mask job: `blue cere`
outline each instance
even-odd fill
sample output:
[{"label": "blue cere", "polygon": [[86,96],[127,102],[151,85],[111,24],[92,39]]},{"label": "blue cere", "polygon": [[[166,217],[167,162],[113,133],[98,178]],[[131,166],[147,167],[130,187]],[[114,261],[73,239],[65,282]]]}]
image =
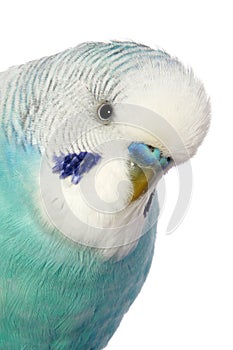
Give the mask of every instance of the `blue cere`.
[{"label": "blue cere", "polygon": [[147,145],[143,143],[137,142],[132,142],[128,148],[131,158],[140,166],[148,167],[152,167],[158,165],[164,170],[172,160],[171,159],[170,157],[163,157],[160,150],[158,148],[154,148]]},{"label": "blue cere", "polygon": [[55,165],[52,169],[54,173],[59,173],[61,179],[64,179],[70,176],[72,177],[71,182],[74,184],[78,184],[80,181],[84,173],[87,173],[93,166],[97,164],[101,157],[98,154],[94,153],[85,152],[81,152],[78,154],[74,153],[66,155],[62,154],[61,156],[54,156],[53,159],[55,163]]}]

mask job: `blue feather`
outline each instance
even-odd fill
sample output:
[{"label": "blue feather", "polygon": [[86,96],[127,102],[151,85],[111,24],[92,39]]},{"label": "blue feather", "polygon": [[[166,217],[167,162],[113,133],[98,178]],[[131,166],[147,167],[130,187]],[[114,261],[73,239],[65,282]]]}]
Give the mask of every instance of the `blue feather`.
[{"label": "blue feather", "polygon": [[83,175],[88,172],[91,168],[97,164],[101,157],[98,154],[94,153],[85,152],[81,152],[78,154],[75,153],[71,154],[58,156],[54,156],[53,161],[54,159],[55,165],[51,170],[55,173],[59,173],[61,179],[64,179],[70,176],[72,176],[71,180],[73,184],[78,184],[80,181]]},{"label": "blue feather", "polygon": [[1,136],[0,161],[0,205],[1,219],[0,242],[0,328],[1,332],[0,343],[0,349],[29,350],[40,350],[45,349],[64,350],[99,350],[105,347],[121,320],[140,291],[148,273],[152,259],[154,247],[156,224],[154,218],[158,216],[158,207],[156,195],[154,196],[148,216],[148,224],[149,230],[143,235],[134,251],[120,261],[110,260],[104,262],[97,250],[75,243],[66,238],[57,231],[42,214],[39,192],[39,177],[34,175],[39,173],[41,156],[36,147],[31,146],[24,149],[9,145],[5,138]]}]

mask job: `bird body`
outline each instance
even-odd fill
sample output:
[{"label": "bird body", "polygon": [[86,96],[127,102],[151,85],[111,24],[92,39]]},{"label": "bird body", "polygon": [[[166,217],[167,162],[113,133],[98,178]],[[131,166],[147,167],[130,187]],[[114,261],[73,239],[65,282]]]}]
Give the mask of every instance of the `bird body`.
[{"label": "bird body", "polygon": [[[34,189],[40,187],[35,178],[31,174],[39,173],[40,159],[37,151],[30,147],[26,150],[22,149],[15,150],[1,136],[0,167],[1,226],[0,239],[1,260],[0,265],[0,349],[8,350],[77,349],[81,350],[96,349],[102,349],[106,344],[141,289],[150,267],[153,255],[155,235],[155,225],[141,238],[137,248],[129,255],[119,261],[109,260],[104,262],[92,248],[75,244],[61,234],[49,224],[45,230],[43,219],[39,213],[36,205]],[[151,215],[158,217],[158,205],[156,199]],[[25,160],[25,151],[28,156]]]},{"label": "bird body", "polygon": [[[201,83],[176,60],[163,52],[130,42],[87,43],[53,56],[12,68],[0,74],[0,213],[1,218],[0,241],[0,349],[9,350],[66,350],[97,350],[105,347],[125,314],[143,286],[152,261],[159,209],[157,197],[154,193],[154,177],[172,164],[170,158],[177,155],[178,163],[186,160],[193,154],[205,135],[209,121],[208,102]],[[173,116],[163,93],[166,87],[175,109],[183,119],[177,123],[189,155],[175,144],[166,145],[160,138],[155,137],[141,128],[135,129],[128,124],[120,125],[118,116],[125,114],[123,104],[140,106]],[[187,110],[187,100],[183,109],[176,95],[188,89],[187,95],[192,97],[190,122],[183,118]],[[100,210],[83,199],[82,192],[93,199],[94,191],[91,185],[94,181],[104,209]],[[157,92],[154,107],[149,97],[154,88]],[[109,168],[106,162],[107,152],[115,159]],[[111,114],[110,103],[113,107],[115,123],[109,120],[107,113]],[[178,93],[172,80],[167,84],[168,76],[173,76],[179,87]],[[153,146],[150,154],[147,144]],[[96,174],[97,164],[101,170]],[[98,156],[93,162],[93,154]],[[119,182],[122,187],[119,193]]]}]

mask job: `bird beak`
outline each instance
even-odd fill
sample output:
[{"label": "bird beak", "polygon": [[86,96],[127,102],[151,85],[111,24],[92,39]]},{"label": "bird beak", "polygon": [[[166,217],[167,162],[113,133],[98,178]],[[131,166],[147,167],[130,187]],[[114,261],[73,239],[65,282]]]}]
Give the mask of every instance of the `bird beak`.
[{"label": "bird beak", "polygon": [[133,186],[133,195],[131,199],[131,201],[133,201],[137,199],[146,192],[147,192],[151,183],[152,181],[153,183],[154,174],[153,170],[149,168],[138,166],[135,162],[131,161],[130,164],[130,173],[131,179]]},{"label": "bird beak", "polygon": [[173,161],[168,157],[167,158],[163,157],[159,149],[152,146],[136,142],[132,142],[128,148],[130,155],[130,175],[133,186],[133,195],[131,201],[133,201],[137,199],[146,192],[151,186],[155,187],[156,184],[163,174],[166,169],[167,171]]}]

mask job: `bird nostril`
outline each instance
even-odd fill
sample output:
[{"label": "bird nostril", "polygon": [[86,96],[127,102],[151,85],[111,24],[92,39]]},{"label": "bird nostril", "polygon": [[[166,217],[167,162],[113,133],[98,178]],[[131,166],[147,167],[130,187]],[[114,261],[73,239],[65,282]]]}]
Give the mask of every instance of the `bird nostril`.
[{"label": "bird nostril", "polygon": [[146,144],[148,145],[147,146],[150,150],[152,153],[155,149],[155,147],[151,145]]}]

